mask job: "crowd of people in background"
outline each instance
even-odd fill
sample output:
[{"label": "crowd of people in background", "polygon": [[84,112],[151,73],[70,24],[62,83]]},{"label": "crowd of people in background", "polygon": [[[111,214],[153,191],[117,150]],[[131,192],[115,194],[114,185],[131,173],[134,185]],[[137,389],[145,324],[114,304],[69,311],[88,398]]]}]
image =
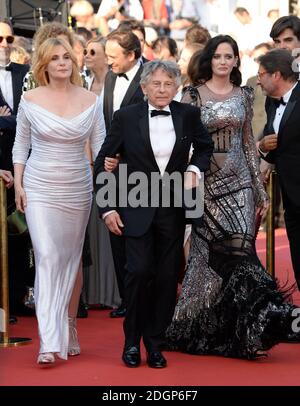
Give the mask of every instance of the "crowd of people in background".
[{"label": "crowd of people in background", "polygon": [[[12,314],[34,314],[24,303],[28,286],[35,286],[35,304],[41,342],[38,364],[55,363],[55,354],[64,359],[81,353],[76,327],[76,317],[88,317],[88,306],[110,310],[110,318],[124,318],[125,343],[122,358],[127,367],[136,367],[141,363],[140,338],[144,339],[149,367],[162,368],[168,364],[160,352],[166,348],[201,354],[214,354],[252,359],[281,341],[300,340],[288,328],[294,306],[285,303],[284,296],[258,260],[255,249],[255,241],[261,217],[267,212],[268,202],[264,184],[274,164],[279,174],[275,221],[277,226],[284,226],[283,206],[296,281],[299,289],[300,262],[297,245],[300,234],[297,184],[299,175],[283,163],[283,153],[289,163],[294,159],[279,137],[283,125],[290,125],[292,141],[295,130],[288,120],[299,98],[297,77],[283,65],[293,62],[292,51],[300,47],[300,19],[295,15],[281,17],[278,9],[270,9],[264,18],[254,18],[245,7],[236,7],[228,18],[219,19],[215,2],[202,0],[102,0],[97,10],[86,0],[72,1],[70,12],[75,22],[73,30],[59,22],[48,22],[38,28],[32,39],[14,35],[10,20],[0,20],[0,176],[7,186],[8,215],[16,208],[25,213],[30,233],[24,237],[9,236],[10,297]],[[114,215],[114,207],[99,214],[96,197],[92,192],[92,176],[104,171],[118,173],[119,164],[130,162],[140,170],[151,171],[148,153],[141,149],[145,167],[137,159],[125,140],[115,142],[124,136],[118,125],[132,126],[132,143],[139,149],[134,120],[140,114],[148,115],[145,105],[183,118],[186,130],[197,114],[206,129],[194,127],[183,140],[184,155],[174,170],[191,160],[192,172],[205,179],[205,212],[201,224],[184,226],[179,220],[182,213],[172,212],[167,227],[162,218],[167,215],[162,209],[152,218],[142,234],[138,231],[148,214],[144,214],[137,227],[130,215],[124,236],[122,218]],[[171,117],[156,117],[155,127],[150,118],[149,132],[156,165],[161,174],[168,168],[165,154],[171,162],[171,145],[177,148],[177,122],[172,128]],[[157,106],[154,81],[168,83],[166,103]],[[154,142],[158,126],[171,133],[168,146]],[[162,234],[160,252],[154,249],[153,234],[166,231],[175,237],[170,243]],[[185,280],[175,309],[176,287],[181,275]],[[283,49],[277,55],[271,68],[267,58],[274,48]],[[285,99],[281,106],[272,105],[271,97]],[[199,146],[194,138],[196,134],[203,138],[203,145]],[[148,284],[150,279],[153,298],[149,299]],[[188,159],[191,144],[197,149]],[[289,116],[280,123],[286,107]],[[184,108],[179,102],[193,105]],[[207,139],[209,133],[215,149]],[[151,258],[157,259],[150,269]],[[74,142],[66,141],[66,133]],[[63,231],[56,224],[65,224]],[[170,255],[170,246],[177,254]]]}]

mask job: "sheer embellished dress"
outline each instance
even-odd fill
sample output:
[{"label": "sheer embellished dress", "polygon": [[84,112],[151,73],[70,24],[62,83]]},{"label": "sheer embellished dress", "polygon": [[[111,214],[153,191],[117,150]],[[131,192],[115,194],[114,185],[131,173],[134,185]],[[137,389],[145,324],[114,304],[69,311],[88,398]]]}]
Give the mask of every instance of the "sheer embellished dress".
[{"label": "sheer embellished dress", "polygon": [[212,92],[205,84],[195,89],[190,88],[182,101],[201,106],[201,119],[211,135],[215,145],[210,167],[205,176],[205,209],[203,226],[192,229],[190,255],[181,293],[177,304],[172,322],[167,331],[168,344],[170,348],[196,354],[213,354],[241,358],[252,359],[282,340],[291,332],[293,305],[286,303],[283,295],[277,288],[276,283],[263,267],[258,259],[255,248],[255,210],[267,197],[260,176],[258,158],[251,128],[253,94],[252,89],[245,87],[234,87],[229,94],[219,95]]}]

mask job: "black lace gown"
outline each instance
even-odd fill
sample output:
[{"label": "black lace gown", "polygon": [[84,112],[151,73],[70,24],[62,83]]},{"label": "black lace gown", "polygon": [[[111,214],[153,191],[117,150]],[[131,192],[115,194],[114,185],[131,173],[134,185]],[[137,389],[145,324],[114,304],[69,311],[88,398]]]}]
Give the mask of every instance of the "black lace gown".
[{"label": "black lace gown", "polygon": [[167,337],[169,349],[179,350],[194,354],[212,354],[239,358],[254,359],[276,344],[293,334],[291,328],[295,315],[292,310],[296,307],[285,301],[285,294],[279,291],[276,283],[260,263],[255,250],[255,208],[267,198],[259,173],[259,164],[251,128],[253,94],[251,89],[234,87],[233,91],[226,95],[215,95],[207,86],[203,85],[194,91],[190,89],[184,101],[200,105],[202,120],[214,140],[215,148],[209,171],[205,174],[205,209],[203,226],[192,229],[190,256],[181,292],[175,311],[172,322],[167,331]]}]

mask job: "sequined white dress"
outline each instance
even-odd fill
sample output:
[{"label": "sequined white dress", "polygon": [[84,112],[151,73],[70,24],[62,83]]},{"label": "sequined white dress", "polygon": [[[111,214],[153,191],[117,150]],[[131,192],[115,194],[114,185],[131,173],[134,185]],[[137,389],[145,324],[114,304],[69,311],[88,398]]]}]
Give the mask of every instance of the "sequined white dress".
[{"label": "sequined white dress", "polygon": [[[80,114],[72,118],[63,118],[22,97],[17,118],[17,127],[16,138],[13,150],[13,163],[25,164],[23,184],[27,197],[26,218],[34,249],[36,266],[35,292],[36,312],[39,326],[40,344],[40,352],[56,352],[62,359],[67,359],[68,341],[68,306],[78,269],[83,247],[84,237],[91,206],[93,186],[91,169],[84,152],[85,141],[89,138],[94,158],[96,157],[105,137],[105,129],[101,101],[98,97],[96,102]],[[31,151],[28,159],[30,147]]]}]

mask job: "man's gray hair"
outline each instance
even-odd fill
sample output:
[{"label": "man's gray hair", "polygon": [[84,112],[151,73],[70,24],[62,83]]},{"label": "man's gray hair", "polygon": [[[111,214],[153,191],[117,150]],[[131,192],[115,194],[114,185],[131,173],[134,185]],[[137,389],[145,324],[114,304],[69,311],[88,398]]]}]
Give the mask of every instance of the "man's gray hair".
[{"label": "man's gray hair", "polygon": [[175,79],[176,86],[180,86],[181,82],[181,75],[180,70],[178,66],[175,62],[164,60],[153,60],[149,62],[148,62],[143,65],[143,70],[141,75],[140,84],[146,84],[154,73],[158,70],[161,70],[167,73],[167,75]]}]

